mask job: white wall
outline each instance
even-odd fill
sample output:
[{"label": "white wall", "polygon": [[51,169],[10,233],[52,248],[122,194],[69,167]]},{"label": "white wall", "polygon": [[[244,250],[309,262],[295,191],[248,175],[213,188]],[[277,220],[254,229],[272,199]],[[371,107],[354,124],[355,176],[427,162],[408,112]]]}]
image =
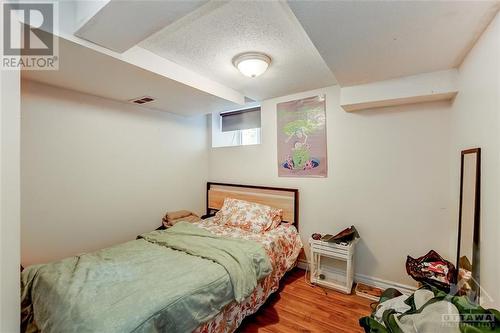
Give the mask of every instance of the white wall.
[{"label": "white wall", "polygon": [[20,307],[20,287],[19,283],[20,261],[20,141],[20,71],[4,71],[0,70],[0,181],[1,185],[0,198],[0,318],[0,332],[11,333],[19,331]]},{"label": "white wall", "polygon": [[[449,252],[449,193],[450,183],[449,170],[450,104],[445,102],[433,103],[349,113],[339,107],[339,86],[332,87],[268,100],[262,103],[262,145],[242,147],[211,148],[209,159],[209,180],[216,181],[295,187],[300,189],[300,230],[304,243],[313,232],[334,233],[352,224],[358,228],[362,238],[357,250],[356,273],[407,284],[415,283],[406,275],[405,264],[406,255],[421,256],[431,248],[454,260],[455,255]],[[327,112],[328,161],[329,175],[324,179],[302,178],[277,178],[276,103],[317,95],[326,92]]]},{"label": "white wall", "polygon": [[[480,282],[484,292],[488,293],[490,297],[483,294],[482,301],[487,306],[494,306],[500,309],[500,286],[499,282],[500,272],[498,255],[500,251],[500,207],[498,203],[500,196],[500,106],[500,17],[496,17],[468,55],[459,69],[459,92],[453,104],[452,130],[451,168],[452,186],[451,194],[454,231],[457,227],[458,215],[460,167],[460,150],[476,147],[482,147],[481,190],[481,212],[480,221],[481,225]],[[453,246],[456,252],[456,236]]]},{"label": "white wall", "polygon": [[22,247],[22,262],[26,265],[45,262],[93,250],[135,238],[137,234],[153,230],[160,225],[163,214],[168,210],[189,209],[202,214],[205,203],[205,183],[207,179],[207,130],[205,117],[185,118],[165,113],[23,80],[22,85],[21,207]]}]

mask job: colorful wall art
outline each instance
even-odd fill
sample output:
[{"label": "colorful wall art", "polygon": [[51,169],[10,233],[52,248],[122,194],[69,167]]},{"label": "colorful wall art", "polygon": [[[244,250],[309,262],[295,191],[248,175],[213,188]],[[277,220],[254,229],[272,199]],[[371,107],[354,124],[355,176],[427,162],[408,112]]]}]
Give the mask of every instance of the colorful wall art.
[{"label": "colorful wall art", "polygon": [[278,177],[327,177],[327,158],[326,125],[325,96],[316,96],[308,98],[281,103],[277,104],[277,139],[278,161]]}]

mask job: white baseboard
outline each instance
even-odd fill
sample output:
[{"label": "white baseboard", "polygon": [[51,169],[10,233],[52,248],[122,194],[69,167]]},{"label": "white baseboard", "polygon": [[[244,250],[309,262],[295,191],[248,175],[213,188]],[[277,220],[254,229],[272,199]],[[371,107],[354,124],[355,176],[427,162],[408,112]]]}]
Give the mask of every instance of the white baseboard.
[{"label": "white baseboard", "polygon": [[355,274],[354,280],[357,282],[363,283],[367,285],[374,286],[384,290],[389,288],[393,288],[398,290],[402,293],[406,295],[410,295],[414,293],[418,289],[417,287],[399,283],[374,277],[361,274]]},{"label": "white baseboard", "polygon": [[300,269],[304,270],[309,269],[309,264],[306,260],[300,259],[298,259],[297,263],[297,267]]},{"label": "white baseboard", "polygon": [[[362,283],[367,285],[376,287],[384,290],[389,288],[393,288],[398,290],[402,293],[408,295],[412,294],[418,287],[403,284],[366,275],[355,273],[354,277],[354,281]],[[307,261],[300,259],[298,261],[297,267],[304,270],[308,269],[309,265]],[[329,271],[335,272],[336,270],[332,268],[328,268]]]}]

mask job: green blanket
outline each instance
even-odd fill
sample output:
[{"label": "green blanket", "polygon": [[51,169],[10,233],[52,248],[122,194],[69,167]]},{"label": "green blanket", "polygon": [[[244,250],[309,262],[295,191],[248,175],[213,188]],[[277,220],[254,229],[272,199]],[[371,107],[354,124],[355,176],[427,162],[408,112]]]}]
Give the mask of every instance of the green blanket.
[{"label": "green blanket", "polygon": [[241,302],[254,290],[257,285],[257,281],[271,273],[272,268],[269,259],[264,250],[261,246],[256,246],[255,242],[229,238],[222,239],[220,237],[186,222],[180,222],[173,227],[164,231],[156,231],[139,236],[152,243],[178,250],[185,252],[189,254],[212,260],[223,266],[229,274],[233,288],[234,297],[237,302]]},{"label": "green blanket", "polygon": [[141,235],[139,239],[91,253],[65,259],[58,262],[28,267],[22,274],[22,324],[25,331],[63,332],[190,332],[203,323],[211,319],[233,300],[242,300],[251,293],[259,280],[271,272],[271,266],[268,257],[260,244],[251,241],[222,238],[187,223],[179,223],[170,229]]}]

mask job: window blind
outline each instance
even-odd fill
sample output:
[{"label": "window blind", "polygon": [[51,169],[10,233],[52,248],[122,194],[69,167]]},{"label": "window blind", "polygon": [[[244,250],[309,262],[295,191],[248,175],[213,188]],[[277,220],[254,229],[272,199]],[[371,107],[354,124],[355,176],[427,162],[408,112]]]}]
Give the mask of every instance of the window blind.
[{"label": "window blind", "polygon": [[241,130],[256,128],[261,128],[261,113],[260,115],[261,107],[254,107],[254,108],[225,112],[220,114],[221,118],[221,131],[223,132]]}]

